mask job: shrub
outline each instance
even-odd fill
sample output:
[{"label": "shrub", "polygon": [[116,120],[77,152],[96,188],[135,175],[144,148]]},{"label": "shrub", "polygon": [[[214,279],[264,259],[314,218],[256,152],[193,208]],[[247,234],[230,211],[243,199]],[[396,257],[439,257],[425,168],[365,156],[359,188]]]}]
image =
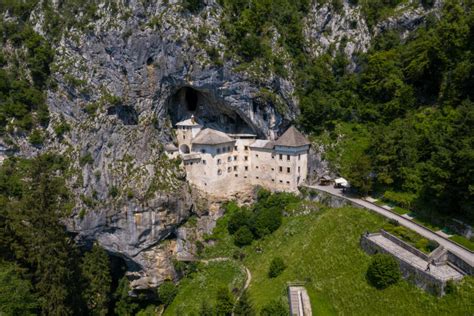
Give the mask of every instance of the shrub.
[{"label": "shrub", "polygon": [[224,287],[219,289],[217,293],[216,308],[217,315],[231,315],[233,310],[234,304],[234,299],[232,295],[228,289]]},{"label": "shrub", "polygon": [[261,316],[286,316],[290,313],[289,312],[285,304],[278,300],[274,300],[265,305],[261,310],[260,313]]},{"label": "shrub", "polygon": [[286,268],[286,266],[282,258],[278,257],[276,257],[271,261],[268,272],[268,276],[271,278],[274,278],[281,274]]},{"label": "shrub", "polygon": [[398,263],[392,256],[385,254],[377,254],[373,256],[373,257],[366,274],[368,281],[374,286],[379,289],[383,289],[389,286],[398,282],[401,277],[401,274]]},{"label": "shrub", "polygon": [[115,197],[119,194],[119,190],[118,189],[116,186],[112,186],[109,191],[110,196]]},{"label": "shrub", "polygon": [[254,232],[257,237],[260,238],[273,232],[280,227],[282,221],[282,217],[281,212],[278,208],[262,208],[256,212],[254,220]]},{"label": "shrub", "polygon": [[171,281],[165,281],[158,289],[158,297],[161,303],[167,306],[171,304],[177,294],[178,291],[176,285]]},{"label": "shrub", "polygon": [[234,235],[234,244],[240,247],[251,244],[254,238],[253,234],[247,226],[241,226]]},{"label": "shrub", "polygon": [[456,292],[456,285],[454,281],[453,280],[449,280],[446,282],[445,289],[445,293],[448,294],[452,294]]},{"label": "shrub", "polygon": [[43,144],[44,140],[44,136],[42,132],[40,130],[36,129],[30,134],[29,138],[29,142],[34,146],[40,146]]},{"label": "shrub", "polygon": [[241,227],[245,226],[250,227],[251,219],[251,214],[248,210],[244,209],[235,211],[231,216],[230,216],[227,227],[229,234],[233,234],[238,231]]},{"label": "shrub", "polygon": [[83,166],[87,164],[91,164],[93,161],[92,154],[88,152],[87,153],[80,157],[79,162],[81,166]]}]

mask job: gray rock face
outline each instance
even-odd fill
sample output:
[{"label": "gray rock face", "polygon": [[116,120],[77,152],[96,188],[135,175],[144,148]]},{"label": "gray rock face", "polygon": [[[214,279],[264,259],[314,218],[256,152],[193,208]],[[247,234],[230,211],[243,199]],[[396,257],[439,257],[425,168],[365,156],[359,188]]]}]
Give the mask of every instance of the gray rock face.
[{"label": "gray rock face", "polygon": [[[79,29],[66,30],[56,50],[53,76],[58,86],[47,94],[52,118],[48,131],[51,136],[44,148],[61,152],[72,160],[72,170],[68,182],[76,198],[76,207],[67,222],[68,230],[77,233],[77,240],[85,242],[97,241],[109,252],[126,259],[133,288],[157,287],[165,278],[174,276],[171,260],[177,250],[185,252],[192,251],[192,246],[187,239],[190,233],[180,227],[193,213],[206,214],[198,207],[178,162],[168,160],[163,153],[163,145],[173,140],[172,124],[193,114],[205,123],[223,131],[250,131],[262,137],[275,138],[298,114],[298,101],[294,95],[295,82],[273,75],[263,79],[257,73],[237,72],[232,61],[223,62],[224,36],[220,30],[221,8],[212,0],[206,1],[206,5],[199,13],[193,14],[183,10],[179,0],[151,1],[129,0],[99,4],[98,19]],[[342,13],[334,13],[327,4],[319,7],[316,3],[304,22],[309,54],[316,56],[344,42],[344,51],[350,57],[356,52],[367,50],[371,36],[358,8],[344,2]],[[66,121],[72,130],[62,138],[54,137],[54,126]],[[315,174],[323,174],[326,167],[316,152],[312,166]],[[37,151],[24,140],[18,140],[22,154],[26,156],[34,155]],[[32,15],[37,21],[35,29],[41,33],[43,14],[39,11]],[[206,229],[212,228],[212,221],[205,220]],[[215,219],[215,214],[210,214],[209,219]]]}]

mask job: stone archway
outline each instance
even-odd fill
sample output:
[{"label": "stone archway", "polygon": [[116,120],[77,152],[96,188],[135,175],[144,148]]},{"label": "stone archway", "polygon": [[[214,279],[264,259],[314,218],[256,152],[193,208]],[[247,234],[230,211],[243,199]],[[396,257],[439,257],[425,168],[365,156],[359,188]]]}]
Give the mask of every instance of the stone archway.
[{"label": "stone archway", "polygon": [[186,154],[190,153],[190,150],[188,145],[184,144],[182,144],[181,146],[180,144],[179,150],[181,154]]}]

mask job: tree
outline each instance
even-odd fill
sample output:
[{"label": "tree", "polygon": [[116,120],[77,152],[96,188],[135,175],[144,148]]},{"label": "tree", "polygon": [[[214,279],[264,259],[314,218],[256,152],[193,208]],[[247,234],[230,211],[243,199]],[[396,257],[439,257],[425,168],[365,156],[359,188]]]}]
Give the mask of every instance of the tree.
[{"label": "tree", "polygon": [[241,226],[234,235],[234,244],[240,247],[251,244],[254,238],[253,234],[247,226]]},{"label": "tree", "polygon": [[276,257],[271,261],[268,272],[268,276],[271,278],[274,278],[281,274],[286,268],[286,266],[282,258],[278,257]]},{"label": "tree", "polygon": [[216,311],[217,315],[223,315],[227,316],[232,314],[234,303],[234,299],[232,295],[229,290],[225,287],[221,287],[223,288],[218,289],[217,294]]},{"label": "tree", "polygon": [[280,300],[273,300],[267,304],[261,309],[260,314],[262,316],[287,316],[289,313],[287,306]]},{"label": "tree", "polygon": [[110,300],[110,293],[112,278],[111,280],[109,260],[107,253],[100,247],[95,243],[91,251],[86,253],[85,254],[82,260],[81,267],[82,276],[84,279],[84,283],[82,292],[82,296],[89,310],[92,315],[106,315],[108,311],[108,304]]},{"label": "tree", "polygon": [[372,185],[371,174],[370,176],[371,170],[371,165],[368,155],[362,154],[356,157],[354,161],[352,161],[348,168],[348,172],[347,177],[352,187],[358,190],[359,193],[364,196],[370,191]]},{"label": "tree", "polygon": [[232,213],[232,214],[229,219],[227,228],[228,228],[228,233],[233,234],[239,230],[239,228],[243,227],[244,226],[251,227],[251,214],[248,210],[244,208],[245,209],[238,210]]},{"label": "tree", "polygon": [[119,282],[118,286],[114,295],[116,302],[114,311],[116,315],[123,316],[129,316],[134,314],[138,308],[138,304],[133,301],[129,294],[130,289],[129,287],[129,283],[128,279],[124,276]]},{"label": "tree", "polygon": [[165,281],[158,289],[158,297],[160,301],[160,302],[166,306],[170,305],[173,301],[177,294],[178,290],[175,284],[171,281]]},{"label": "tree", "polygon": [[32,292],[32,286],[30,281],[23,279],[19,273],[19,267],[14,264],[0,261],[0,315],[34,315],[38,305],[37,299]]},{"label": "tree", "polygon": [[373,256],[373,257],[366,274],[367,278],[372,285],[379,289],[383,289],[389,286],[398,282],[401,277],[401,274],[398,263],[391,255],[385,254],[377,254]]},{"label": "tree", "polygon": [[255,316],[256,314],[253,304],[249,296],[247,291],[245,290],[242,294],[234,309],[234,315],[239,316]]}]

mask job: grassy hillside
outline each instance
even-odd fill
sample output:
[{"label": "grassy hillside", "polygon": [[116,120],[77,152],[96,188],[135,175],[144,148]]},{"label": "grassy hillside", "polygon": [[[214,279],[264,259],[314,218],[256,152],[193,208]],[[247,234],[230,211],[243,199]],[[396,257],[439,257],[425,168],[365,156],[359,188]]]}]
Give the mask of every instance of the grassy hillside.
[{"label": "grassy hillside", "polygon": [[[367,230],[374,231],[383,226],[387,221],[374,214],[359,209],[350,208],[328,209],[307,215],[285,218],[282,226],[274,233],[242,249],[246,256],[242,263],[249,268],[252,274],[252,279],[249,289],[250,295],[255,305],[259,308],[279,297],[286,300],[286,283],[292,281],[305,281],[315,315],[334,315],[338,314],[359,315],[464,315],[471,314],[474,309],[474,278],[466,278],[454,294],[449,294],[442,298],[435,297],[404,281],[385,290],[378,290],[368,285],[365,279],[365,273],[371,259],[359,247],[359,236]],[[183,281],[177,298],[166,314],[175,316],[176,306],[180,305],[184,307],[181,311],[183,315],[188,315],[190,311],[197,309],[187,307],[200,306],[203,292],[213,293],[216,283],[227,283],[231,290],[235,285],[234,279],[242,277],[242,270],[225,268],[230,263],[215,263],[209,269],[195,275],[193,279]],[[277,278],[269,279],[267,273],[270,262],[277,255],[284,259],[287,266],[286,270]],[[235,250],[230,238],[221,232],[221,241],[206,251],[208,256],[215,250],[221,255]],[[262,249],[261,253],[255,252],[256,246]]]}]

